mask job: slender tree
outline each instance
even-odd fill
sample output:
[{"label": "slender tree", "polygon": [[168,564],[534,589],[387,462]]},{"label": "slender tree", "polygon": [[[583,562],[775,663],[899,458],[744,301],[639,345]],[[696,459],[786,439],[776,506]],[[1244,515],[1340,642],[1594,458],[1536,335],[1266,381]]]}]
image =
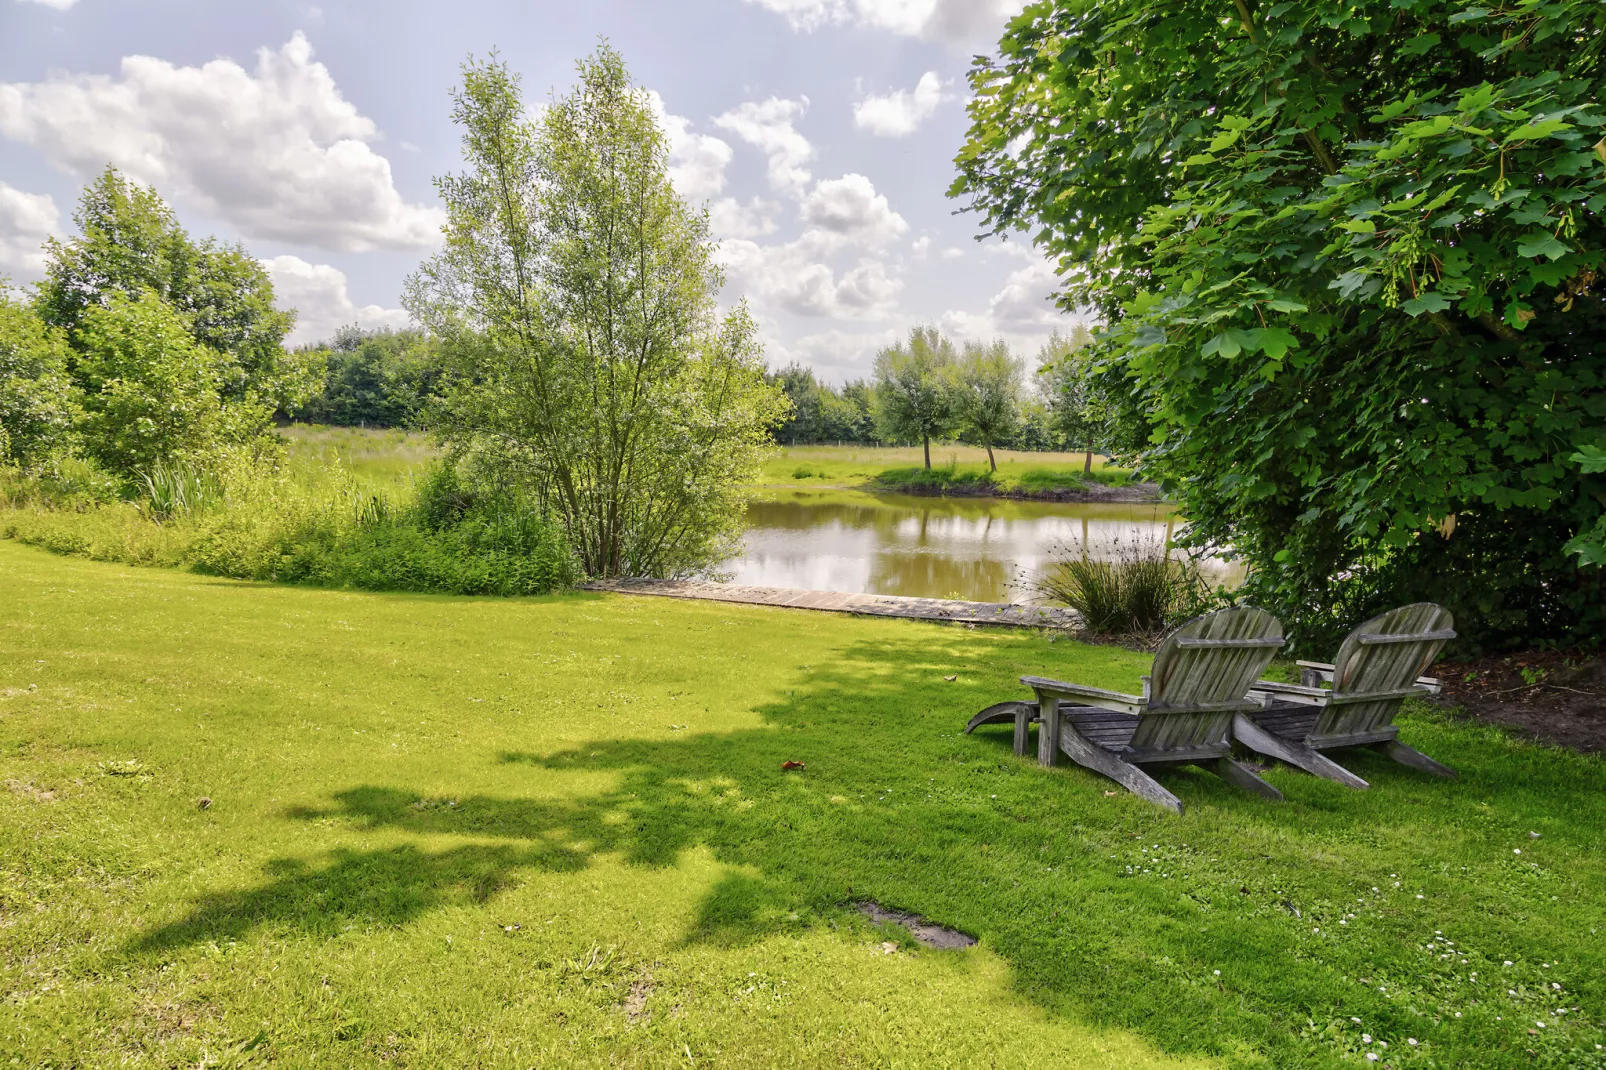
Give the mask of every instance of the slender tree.
[{"label": "slender tree", "polygon": [[765,384],[754,323],[742,304],[720,319],[714,303],[722,283],[705,215],[691,210],[674,192],[667,175],[667,145],[645,91],[631,81],[619,53],[604,45],[579,65],[579,84],[532,120],[525,110],[518,79],[498,58],[467,62],[454,101],[467,170],[436,181],[448,214],[444,248],[410,279],[405,303],[414,316],[442,339],[447,379],[437,428],[453,449],[473,457],[499,478],[528,483],[560,519],[588,574],[683,575],[711,567],[730,553],[773,426],[785,414],[785,395]]},{"label": "slender tree", "polygon": [[960,432],[986,448],[991,471],[997,471],[993,450],[994,444],[1009,439],[1019,426],[1023,363],[1011,353],[1006,343],[1000,340],[989,344],[967,343],[952,372],[953,408]]},{"label": "slender tree", "polygon": [[1095,380],[1091,373],[1090,332],[1081,324],[1067,333],[1056,329],[1039,350],[1037,375],[1041,390],[1046,396],[1057,434],[1067,447],[1084,450],[1084,473],[1091,472],[1094,451],[1105,448],[1104,433],[1109,417]]},{"label": "slender tree", "polygon": [[874,368],[876,387],[876,422],[887,439],[920,440],[924,449],[924,467],[930,469],[930,442],[933,437],[941,438],[952,429],[954,414],[954,394],[951,383],[951,369],[956,361],[955,346],[935,326],[912,328],[908,342],[882,350],[876,358]]}]

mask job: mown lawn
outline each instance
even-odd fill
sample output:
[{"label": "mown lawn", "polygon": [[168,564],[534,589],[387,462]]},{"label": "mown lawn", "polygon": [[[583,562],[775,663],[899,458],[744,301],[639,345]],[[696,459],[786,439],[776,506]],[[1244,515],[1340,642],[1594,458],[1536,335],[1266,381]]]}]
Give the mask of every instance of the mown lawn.
[{"label": "mown lawn", "polygon": [[[1026,670],[1132,689],[1147,658],[1033,635],[713,604],[579,594],[527,600],[380,595],[257,585],[67,559],[0,542],[0,1063],[27,1066],[1332,1066],[1451,1067],[1599,1067],[1606,982],[1606,773],[1602,763],[1419,711],[1405,721],[1405,738],[1463,772],[1452,784],[1359,756],[1368,794],[1274,769],[1288,803],[1269,805],[1195,771],[1167,778],[1190,810],[1177,819],[1076,768],[1045,770],[1011,755],[1006,730],[961,736],[969,712],[1019,691]],[[978,935],[973,951],[931,952],[867,923],[848,904],[869,897]]]},{"label": "mown lawn", "polygon": [[[782,447],[766,463],[761,483],[769,486],[810,485],[842,487],[869,484],[890,472],[924,466],[921,447],[884,447],[811,445]],[[985,449],[957,444],[933,444],[932,466],[946,472],[951,483],[990,476],[998,484],[1011,487],[1022,485],[1032,489],[1080,483],[1084,462],[1083,453],[1027,452],[995,449],[998,471],[991,475]],[[1094,455],[1095,471],[1105,468],[1106,458]]]}]

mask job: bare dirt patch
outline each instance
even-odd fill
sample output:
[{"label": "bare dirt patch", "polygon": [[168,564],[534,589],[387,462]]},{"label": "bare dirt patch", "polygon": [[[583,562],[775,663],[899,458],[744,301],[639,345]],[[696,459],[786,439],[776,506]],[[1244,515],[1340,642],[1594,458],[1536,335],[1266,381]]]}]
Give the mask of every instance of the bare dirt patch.
[{"label": "bare dirt patch", "polygon": [[977,945],[976,939],[959,931],[935,924],[916,914],[887,909],[869,900],[854,904],[859,912],[874,922],[895,924],[908,930],[913,938],[924,946],[941,950],[957,950]]},{"label": "bare dirt patch", "polygon": [[1576,651],[1537,651],[1465,662],[1442,662],[1432,672],[1445,683],[1439,703],[1459,708],[1471,717],[1512,728],[1533,738],[1590,753],[1606,751],[1606,658],[1588,657]]}]

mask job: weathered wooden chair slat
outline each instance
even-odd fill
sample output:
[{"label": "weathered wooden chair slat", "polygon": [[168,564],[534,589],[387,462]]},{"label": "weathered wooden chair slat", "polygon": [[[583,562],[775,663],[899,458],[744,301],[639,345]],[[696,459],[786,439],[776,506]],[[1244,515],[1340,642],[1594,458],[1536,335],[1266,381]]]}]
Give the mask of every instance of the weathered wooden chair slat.
[{"label": "weathered wooden chair slat", "polygon": [[[1399,742],[1393,721],[1404,699],[1438,689],[1438,681],[1422,675],[1455,633],[1451,613],[1434,603],[1418,603],[1390,611],[1362,624],[1345,639],[1333,664],[1300,662],[1306,673],[1303,686],[1257,681],[1254,690],[1272,700],[1268,709],[1241,712],[1234,720],[1234,736],[1244,745],[1312,773],[1361,789],[1368,783],[1323,756],[1320,751],[1353,746],[1370,746],[1406,765],[1451,778],[1455,772]],[[1330,682],[1331,690],[1317,685]]]},{"label": "weathered wooden chair slat", "polygon": [[1054,765],[1061,754],[1120,783],[1138,795],[1181,814],[1182,802],[1141,769],[1140,765],[1199,764],[1211,768],[1231,784],[1276,800],[1281,794],[1231,757],[1234,715],[1266,706],[1266,699],[1248,693],[1283,642],[1280,622],[1262,610],[1243,607],[1211,613],[1182,625],[1160,644],[1151,674],[1143,679],[1143,695],[1134,695],[1031,675],[1020,679],[1036,693],[1036,702],[1014,701],[994,704],[970,719],[966,733],[984,724],[1014,722],[1014,752],[1024,756],[1029,750],[1029,725],[1039,724],[1038,757],[1041,764]]}]

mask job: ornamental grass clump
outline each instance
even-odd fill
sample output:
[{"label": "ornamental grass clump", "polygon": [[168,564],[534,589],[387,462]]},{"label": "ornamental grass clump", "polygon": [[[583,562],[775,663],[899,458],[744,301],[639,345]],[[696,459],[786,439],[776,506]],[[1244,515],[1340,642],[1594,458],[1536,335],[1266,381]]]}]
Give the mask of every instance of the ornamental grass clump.
[{"label": "ornamental grass clump", "polygon": [[1053,561],[1032,584],[1035,593],[1047,602],[1068,606],[1081,614],[1084,631],[1108,635],[1149,635],[1205,610],[1213,595],[1194,561],[1172,558],[1164,542],[1151,540],[1117,544],[1112,558],[1095,559],[1082,552]]}]

